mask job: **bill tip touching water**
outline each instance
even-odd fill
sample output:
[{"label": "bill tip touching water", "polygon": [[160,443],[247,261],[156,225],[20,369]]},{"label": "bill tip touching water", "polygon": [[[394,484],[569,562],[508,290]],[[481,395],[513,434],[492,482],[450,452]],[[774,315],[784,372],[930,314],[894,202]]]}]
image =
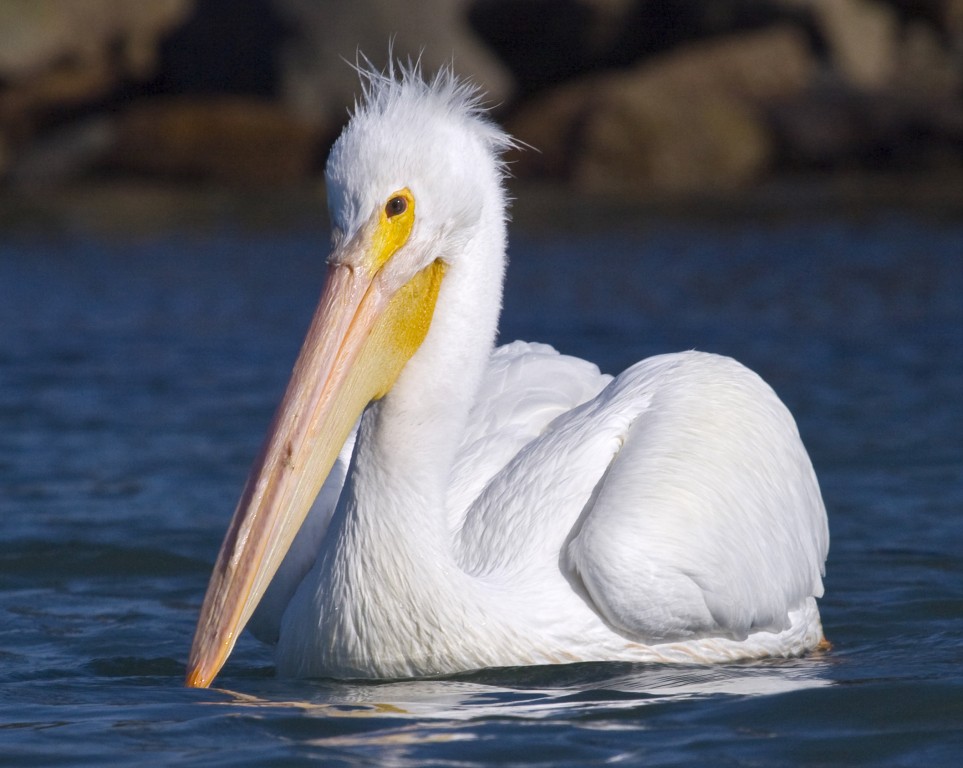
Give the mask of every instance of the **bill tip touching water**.
[{"label": "bill tip touching water", "polygon": [[513,141],[487,117],[477,92],[446,69],[426,80],[417,66],[393,66],[385,73],[362,71],[362,98],[328,158],[326,177],[333,241],[324,288],[287,387],[228,529],[203,603],[188,666],[188,685],[207,687],[221,669],[245,625],[276,647],[277,670],[282,675],[385,678],[448,674],[486,667],[610,660],[705,662],[797,655],[825,644],[817,604],[830,537],[819,485],[791,414],[761,378],[730,358],[693,351],[649,357],[615,377],[544,345],[520,342],[494,347],[506,260],[506,201],[501,154]]}]

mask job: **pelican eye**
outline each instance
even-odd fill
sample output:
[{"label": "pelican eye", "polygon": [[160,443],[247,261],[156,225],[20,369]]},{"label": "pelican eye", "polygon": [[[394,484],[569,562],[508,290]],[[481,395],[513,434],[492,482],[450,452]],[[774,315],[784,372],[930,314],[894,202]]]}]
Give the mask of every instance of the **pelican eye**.
[{"label": "pelican eye", "polygon": [[408,201],[404,196],[398,195],[390,198],[385,207],[385,215],[389,218],[402,214],[408,209]]}]

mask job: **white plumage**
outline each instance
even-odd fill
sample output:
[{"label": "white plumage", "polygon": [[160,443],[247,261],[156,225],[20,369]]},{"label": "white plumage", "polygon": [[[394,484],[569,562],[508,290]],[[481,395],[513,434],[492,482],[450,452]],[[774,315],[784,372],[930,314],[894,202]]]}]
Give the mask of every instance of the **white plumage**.
[{"label": "white plumage", "polygon": [[[499,155],[511,140],[487,120],[473,91],[444,71],[429,83],[413,68],[383,75],[364,71],[365,95],[328,159],[327,178],[334,237],[333,272],[370,272],[368,295],[384,284],[418,323],[427,316],[428,332],[393,375],[385,395],[369,404],[336,461],[337,445],[314,465],[315,435],[291,440],[303,420],[325,421],[330,406],[345,434],[357,416],[325,389],[308,397],[307,371],[321,370],[326,381],[356,375],[346,363],[310,368],[333,323],[320,308],[290,386],[228,534],[203,610],[191,662],[191,684],[209,684],[289,545],[267,544],[258,556],[247,554],[255,542],[277,536],[275,517],[302,519],[327,470],[334,467],[290,549],[251,622],[256,634],[276,643],[280,674],[355,677],[400,677],[443,674],[484,667],[595,660],[714,661],[803,653],[824,642],[816,603],[828,546],[826,515],[813,469],[788,410],[759,377],[731,359],[692,351],[649,358],[612,379],[587,362],[558,354],[549,346],[516,342],[493,350],[505,260],[505,204]],[[369,347],[407,334],[410,324],[362,335],[359,368],[369,371]],[[436,299],[405,291],[436,268],[441,277]],[[338,326],[337,355],[352,342],[356,319]],[[250,590],[234,587],[249,558],[258,561]]]}]

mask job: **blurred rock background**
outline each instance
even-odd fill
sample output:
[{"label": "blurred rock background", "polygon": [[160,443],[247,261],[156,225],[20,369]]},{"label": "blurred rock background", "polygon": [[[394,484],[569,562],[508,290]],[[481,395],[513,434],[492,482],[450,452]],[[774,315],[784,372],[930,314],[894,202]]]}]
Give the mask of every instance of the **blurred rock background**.
[{"label": "blurred rock background", "polygon": [[420,56],[427,71],[449,62],[485,89],[498,119],[530,148],[512,157],[514,175],[600,193],[694,193],[745,188],[765,180],[790,175],[922,173],[963,180],[963,0],[424,0],[415,4],[383,0],[0,0],[0,184],[15,191],[109,178],[150,178],[242,186],[297,185],[316,180],[357,90],[357,76],[348,65],[360,50],[381,66],[391,39],[397,56]]}]

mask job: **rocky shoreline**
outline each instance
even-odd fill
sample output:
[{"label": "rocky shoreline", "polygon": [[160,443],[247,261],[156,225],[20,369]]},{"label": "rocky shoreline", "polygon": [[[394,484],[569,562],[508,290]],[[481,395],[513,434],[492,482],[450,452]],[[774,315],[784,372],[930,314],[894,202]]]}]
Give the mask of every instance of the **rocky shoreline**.
[{"label": "rocky shoreline", "polygon": [[358,84],[349,65],[359,49],[382,64],[391,39],[397,56],[420,56],[427,71],[453,60],[456,70],[485,88],[498,119],[527,147],[510,158],[517,178],[600,195],[726,194],[790,177],[927,174],[963,179],[963,0],[676,0],[433,0],[416,4],[348,0],[0,0],[0,185],[14,191],[96,180],[133,178],[200,182],[242,187],[306,185],[318,178],[328,146],[340,129]]}]

